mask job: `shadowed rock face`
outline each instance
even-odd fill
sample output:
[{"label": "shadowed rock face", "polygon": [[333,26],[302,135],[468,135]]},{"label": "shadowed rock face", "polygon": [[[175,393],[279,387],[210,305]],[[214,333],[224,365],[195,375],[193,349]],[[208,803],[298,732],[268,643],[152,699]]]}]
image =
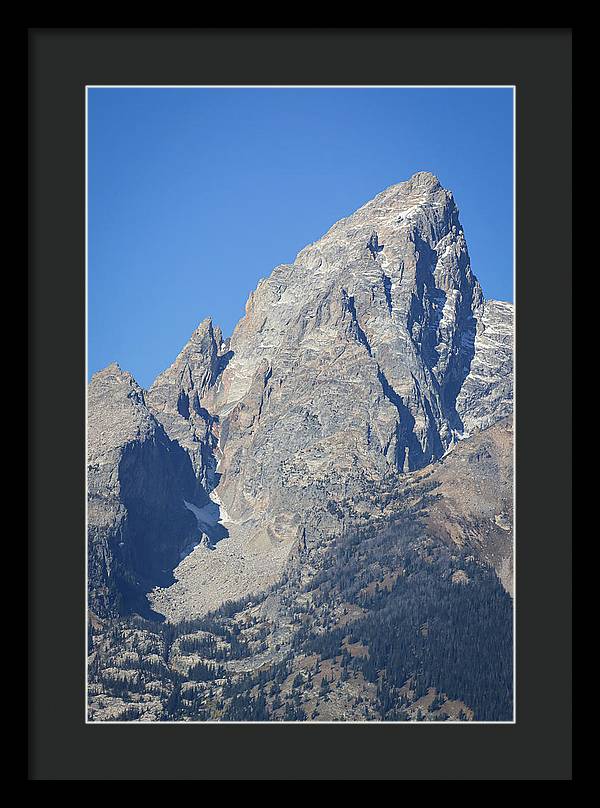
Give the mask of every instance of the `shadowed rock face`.
[{"label": "shadowed rock face", "polygon": [[513,406],[513,343],[514,333],[512,304],[488,299],[477,313],[477,326],[474,345],[474,356],[470,366],[469,373],[462,386],[457,399],[457,410],[464,426],[465,431],[469,433],[484,429],[506,416],[512,414]]},{"label": "shadowed rock face", "polygon": [[205,490],[210,490],[216,485],[214,450],[216,443],[212,430],[214,419],[201,404],[202,399],[213,384],[227,360],[227,352],[223,350],[223,341],[220,329],[213,327],[211,320],[207,319],[200,324],[171,366],[159,375],[146,394],[148,405],[160,420],[170,438],[176,441],[188,452],[198,479]]},{"label": "shadowed rock face", "polygon": [[[292,548],[317,546],[340,532],[335,505],[389,473],[412,473],[436,461],[466,434],[487,427],[512,411],[512,305],[485,300],[472,270],[455,200],[431,173],[422,172],[380,194],[357,211],[334,225],[320,240],[300,251],[293,264],[279,266],[250,296],[244,316],[227,342],[209,320],[202,322],[171,367],[157,378],[144,401],[144,416],[187,452],[200,485],[218,505],[227,542],[218,542],[213,553],[199,547],[175,571],[178,587],[162,589],[153,602],[164,612],[179,617],[203,611],[272,583],[280,573]],[[196,491],[196,503],[205,504],[208,497]]]},{"label": "shadowed rock face", "polygon": [[149,608],[145,595],[154,585],[168,586],[173,579],[171,573],[181,558],[200,538],[196,519],[184,505],[184,498],[201,506],[207,497],[198,485],[189,457],[177,443],[169,439],[161,425],[147,408],[143,392],[130,375],[114,364],[93,376],[88,393],[88,568],[90,599],[89,606],[98,616],[110,616],[131,611],[148,614]]}]

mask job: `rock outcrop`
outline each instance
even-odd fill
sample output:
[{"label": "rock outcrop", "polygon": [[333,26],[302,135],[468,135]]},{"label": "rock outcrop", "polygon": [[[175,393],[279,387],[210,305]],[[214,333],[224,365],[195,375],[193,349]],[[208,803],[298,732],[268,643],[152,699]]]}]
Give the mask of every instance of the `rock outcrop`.
[{"label": "rock outcrop", "polygon": [[214,328],[210,319],[206,319],[197,328],[172,365],[159,375],[148,391],[146,397],[148,404],[162,424],[170,438],[178,442],[189,454],[198,479],[205,490],[210,490],[216,486],[214,450],[216,440],[212,432],[213,416],[201,405],[201,401],[215,381],[227,361],[228,355],[220,329]]},{"label": "rock outcrop", "polygon": [[455,449],[434,466],[428,480],[435,485],[436,500],[429,508],[426,522],[435,536],[466,550],[471,550],[476,557],[494,568],[505,589],[512,595],[513,589],[513,434],[512,417],[509,416],[457,445]]},{"label": "rock outcrop", "polygon": [[101,618],[135,611],[141,614],[150,613],[146,593],[156,585],[167,586],[173,581],[171,572],[181,559],[201,539],[197,520],[185,505],[184,499],[201,507],[208,499],[198,483],[189,457],[177,442],[170,439],[159,422],[147,407],[143,391],[128,372],[113,364],[93,376],[88,391],[88,566],[89,608]]},{"label": "rock outcrop", "polygon": [[512,304],[493,300],[486,300],[476,313],[477,325],[474,346],[474,355],[470,365],[469,372],[462,386],[457,399],[457,410],[466,432],[472,433],[486,428],[505,416],[512,414],[513,404],[513,348],[514,332]]}]

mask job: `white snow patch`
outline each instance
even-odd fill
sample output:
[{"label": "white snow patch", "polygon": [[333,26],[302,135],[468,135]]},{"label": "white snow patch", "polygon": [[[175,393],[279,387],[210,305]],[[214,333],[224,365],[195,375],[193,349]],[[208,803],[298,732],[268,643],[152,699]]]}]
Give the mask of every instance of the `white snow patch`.
[{"label": "white snow patch", "polygon": [[215,504],[219,511],[219,521],[222,523],[232,523],[233,521],[228,514],[219,496],[216,491],[212,491],[209,495],[211,501]]}]

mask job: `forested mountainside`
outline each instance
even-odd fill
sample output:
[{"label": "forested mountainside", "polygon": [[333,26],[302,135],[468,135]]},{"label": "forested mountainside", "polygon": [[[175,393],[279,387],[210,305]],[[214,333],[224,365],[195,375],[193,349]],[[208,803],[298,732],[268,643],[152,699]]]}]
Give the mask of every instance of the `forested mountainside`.
[{"label": "forested mountainside", "polygon": [[472,269],[454,198],[430,173],[420,173],[380,194],[259,284],[230,340],[208,321],[202,322],[173,364],[145,392],[115,364],[93,376],[89,396],[89,718],[93,720],[508,720],[512,719],[512,305],[484,299]]}]

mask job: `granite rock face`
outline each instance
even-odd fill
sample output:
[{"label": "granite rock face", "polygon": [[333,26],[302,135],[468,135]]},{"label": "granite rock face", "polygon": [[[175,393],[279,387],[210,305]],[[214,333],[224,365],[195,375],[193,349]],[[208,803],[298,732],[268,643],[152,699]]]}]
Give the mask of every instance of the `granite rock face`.
[{"label": "granite rock face", "polygon": [[[250,295],[245,316],[236,327],[228,347],[232,357],[202,402],[218,418],[219,496],[232,520],[259,522],[258,528],[250,527],[251,540],[267,545],[293,542],[308,513],[323,511],[329,498],[346,494],[358,478],[380,475],[390,469],[408,473],[435,461],[462,436],[473,406],[481,406],[477,395],[463,399],[460,413],[456,401],[473,364],[478,323],[486,311],[481,289],[471,269],[465,238],[453,197],[430,173],[418,173],[406,182],[387,189],[346,219],[335,224],[319,241],[301,250],[293,264],[280,266]],[[487,421],[493,421],[493,400]]]},{"label": "granite rock face", "polygon": [[[231,513],[238,515],[253,507],[262,479],[281,469],[280,450],[299,461],[331,455],[366,458],[379,469],[390,465],[402,472],[420,468],[441,456],[463,428],[455,403],[473,358],[477,311],[483,303],[481,289],[471,270],[467,248],[454,199],[430,173],[418,173],[407,182],[392,187],[347,218],[334,225],[322,239],[300,251],[293,265],[279,266],[251,295],[245,315],[234,331],[230,345],[232,357],[206,402],[221,417],[223,492],[227,491]],[[240,475],[237,470],[247,453],[256,461]]]},{"label": "granite rock face", "polygon": [[128,372],[113,364],[93,376],[88,390],[88,553],[89,607],[98,616],[103,617],[135,611],[142,613],[150,612],[145,594],[156,585],[168,586],[172,580],[171,572],[181,559],[200,539],[197,520],[185,505],[184,500],[201,505],[208,499],[198,483],[189,457],[179,444],[168,437],[161,425],[147,407],[143,391]]},{"label": "granite rock face", "polygon": [[457,399],[457,411],[467,432],[472,433],[486,428],[502,418],[511,414],[513,409],[513,344],[514,332],[512,304],[493,300],[486,300],[477,312],[477,325],[474,346],[475,350],[468,374],[463,384]]},{"label": "granite rock face", "polygon": [[228,354],[219,328],[213,328],[211,319],[206,319],[197,328],[172,365],[158,376],[145,396],[149,406],[163,425],[170,438],[176,441],[188,452],[198,479],[205,490],[211,490],[216,485],[214,450],[216,443],[212,430],[214,418],[200,403],[227,362]]},{"label": "granite rock face", "polygon": [[157,378],[144,399],[144,415],[189,456],[197,484],[195,504],[204,509],[210,496],[226,541],[213,543],[213,551],[198,546],[174,571],[176,584],[158,587],[149,597],[156,610],[172,619],[203,613],[227,599],[238,598],[275,582],[287,563],[300,563],[304,553],[338,536],[343,527],[337,513],[338,504],[364,491],[387,474],[411,475],[443,458],[463,438],[504,418],[512,409],[512,305],[485,300],[474,275],[454,198],[431,173],[419,172],[409,180],[389,188],[348,217],[336,223],[320,240],[302,249],[292,264],[278,266],[249,297],[246,313],[227,342],[209,320],[200,325],[171,367]]}]

